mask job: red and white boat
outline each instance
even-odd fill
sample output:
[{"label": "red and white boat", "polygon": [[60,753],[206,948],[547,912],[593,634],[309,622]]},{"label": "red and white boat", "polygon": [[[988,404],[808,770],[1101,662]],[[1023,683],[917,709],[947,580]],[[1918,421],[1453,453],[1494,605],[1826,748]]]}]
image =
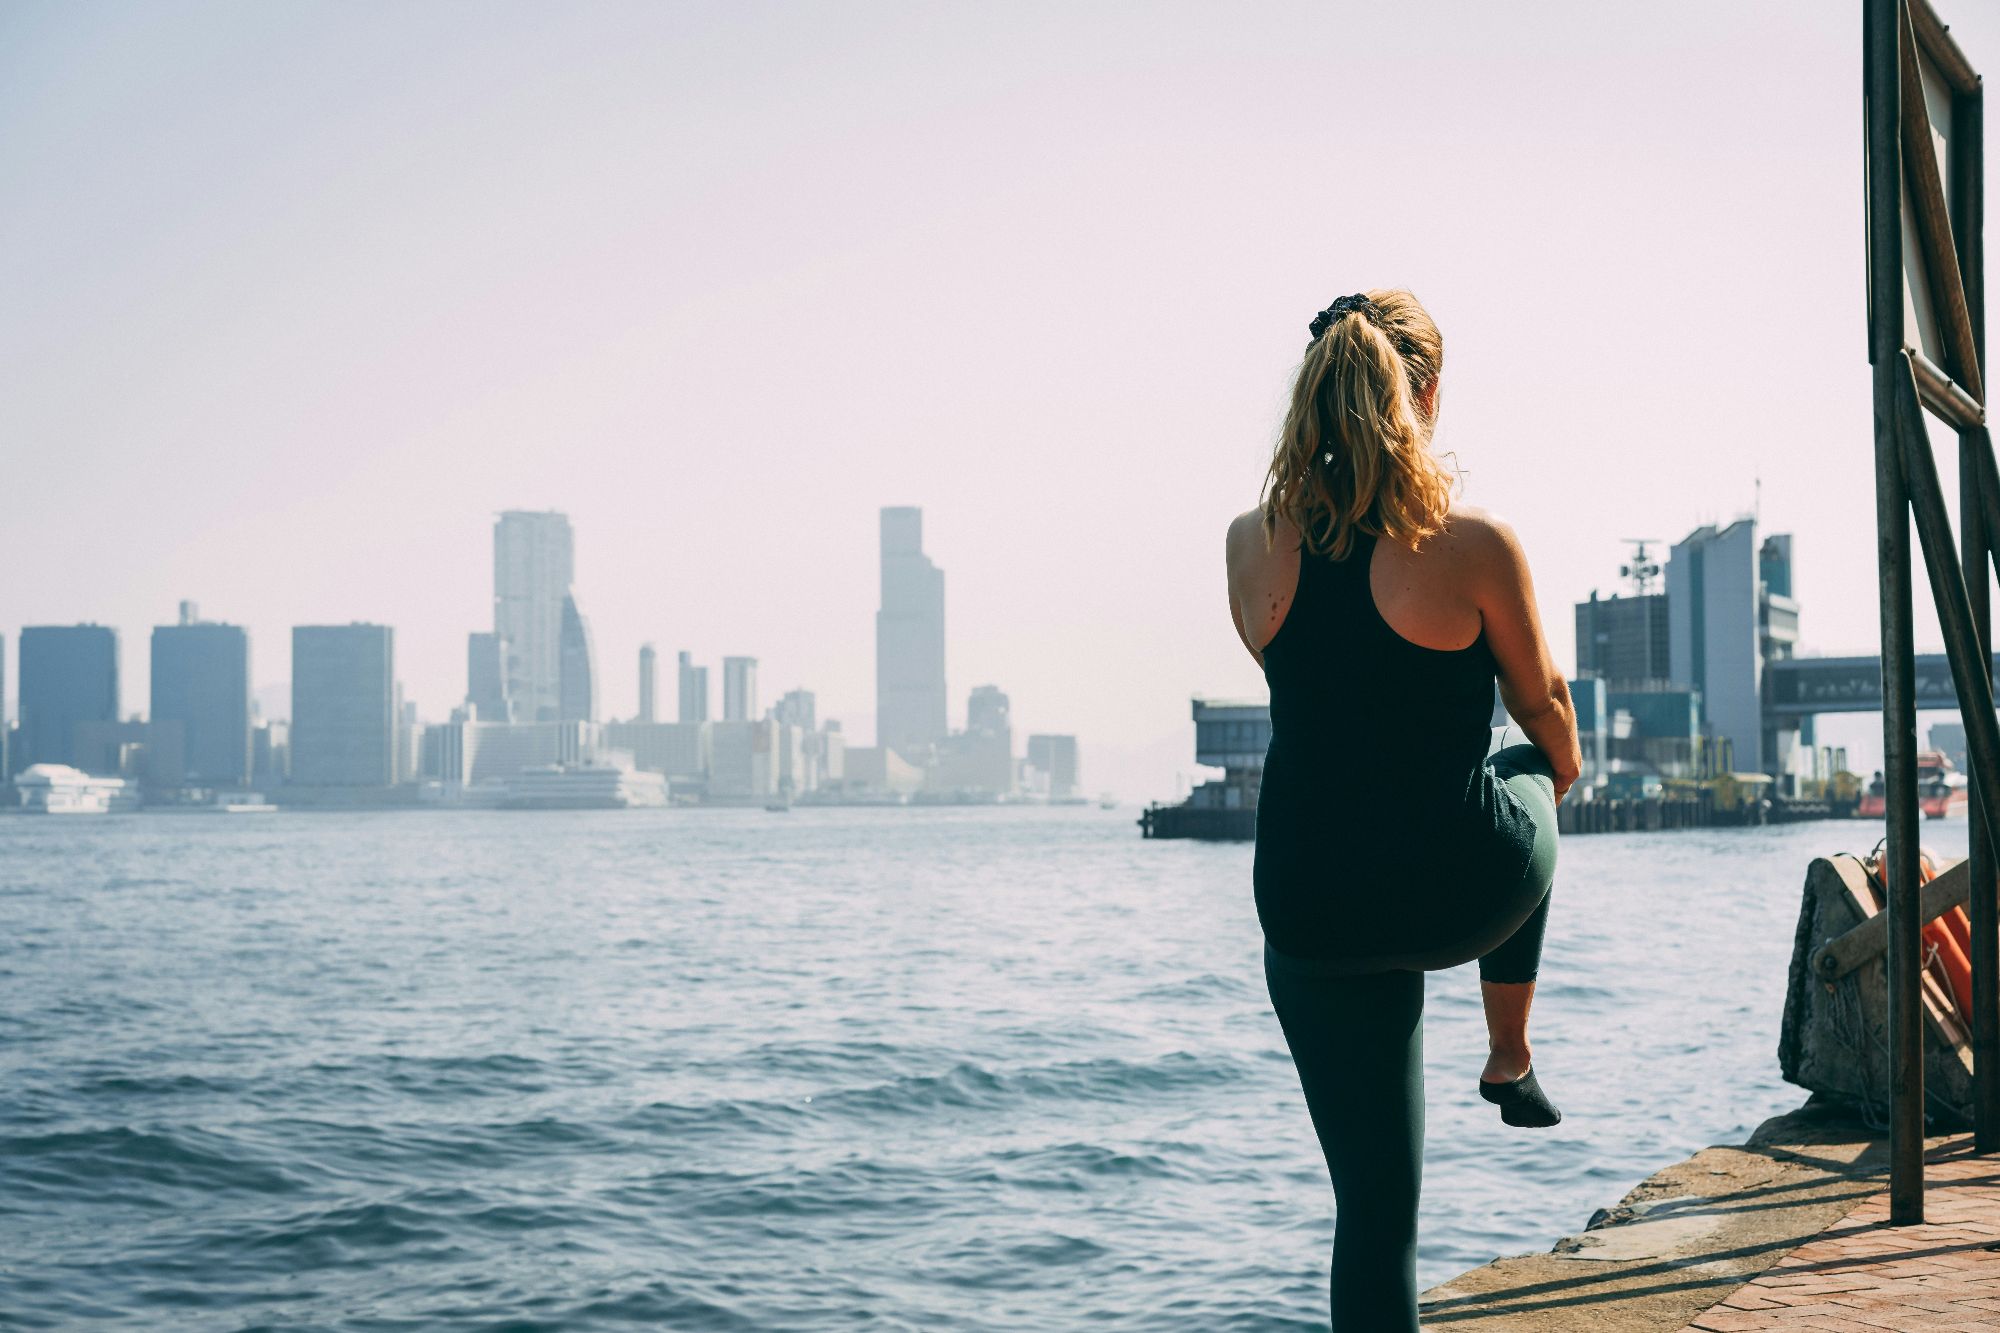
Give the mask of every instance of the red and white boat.
[{"label": "red and white boat", "polygon": [[[1947,818],[1963,810],[1968,802],[1967,778],[1945,753],[1932,750],[1919,752],[1916,757],[1918,798],[1920,807],[1926,817],[1934,819]],[[1883,818],[1886,813],[1886,792],[1883,777],[1877,773],[1860,797],[1856,813],[1861,818]]]}]

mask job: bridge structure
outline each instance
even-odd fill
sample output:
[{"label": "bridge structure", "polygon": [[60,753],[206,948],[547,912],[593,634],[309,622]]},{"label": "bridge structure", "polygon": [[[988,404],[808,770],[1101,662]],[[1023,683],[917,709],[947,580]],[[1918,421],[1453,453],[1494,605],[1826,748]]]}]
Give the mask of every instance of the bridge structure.
[{"label": "bridge structure", "polygon": [[[1799,719],[1825,713],[1881,712],[1884,705],[1882,666],[1879,656],[1786,658],[1769,661],[1764,666],[1763,711],[1767,726],[1787,726]],[[1916,710],[1958,710],[1960,705],[1949,660],[1946,654],[1915,655],[1911,678]],[[2000,654],[1994,654],[1990,667],[1996,692],[2000,694]]]}]

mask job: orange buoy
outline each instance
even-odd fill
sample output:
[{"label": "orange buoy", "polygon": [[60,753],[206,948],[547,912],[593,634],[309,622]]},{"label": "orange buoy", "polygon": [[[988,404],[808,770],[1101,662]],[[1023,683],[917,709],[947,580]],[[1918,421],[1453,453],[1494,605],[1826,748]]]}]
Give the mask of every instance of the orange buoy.
[{"label": "orange buoy", "polygon": [[1971,971],[1968,956],[1959,945],[1952,932],[1941,918],[1924,925],[1922,933],[1924,944],[1935,951],[1935,961],[1942,968],[1943,976],[1961,1018],[1968,1021],[1972,1012]]}]

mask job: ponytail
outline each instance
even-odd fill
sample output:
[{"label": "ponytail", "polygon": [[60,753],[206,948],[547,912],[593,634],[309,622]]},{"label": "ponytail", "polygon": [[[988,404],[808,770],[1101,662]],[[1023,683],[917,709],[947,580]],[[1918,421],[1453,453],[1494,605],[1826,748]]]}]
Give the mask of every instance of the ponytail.
[{"label": "ponytail", "polygon": [[1295,383],[1291,403],[1266,476],[1260,506],[1268,544],[1282,515],[1299,528],[1306,551],[1338,560],[1348,554],[1356,528],[1413,548],[1444,526],[1455,478],[1429,448],[1433,419],[1423,408],[1423,395],[1436,381],[1442,360],[1441,336],[1420,303],[1406,290],[1378,290],[1364,296],[1344,297],[1313,321],[1314,334]]}]

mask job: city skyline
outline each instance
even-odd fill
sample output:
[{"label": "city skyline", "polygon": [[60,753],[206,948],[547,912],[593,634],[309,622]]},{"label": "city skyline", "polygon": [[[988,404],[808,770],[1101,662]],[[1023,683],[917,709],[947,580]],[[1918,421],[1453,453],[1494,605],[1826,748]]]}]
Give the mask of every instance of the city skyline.
[{"label": "city skyline", "polygon": [[[1465,498],[1508,516],[1523,536],[1557,661],[1574,662],[1567,607],[1610,580],[1625,536],[1671,537],[1751,508],[1798,538],[1811,653],[1875,650],[1869,386],[1863,339],[1858,27],[1849,13],[1799,1],[1762,6],[1548,7],[1537,25],[1474,4],[1371,10],[1276,6],[1222,20],[1198,5],[1128,10],[800,16],[777,30],[750,11],[630,10],[622,22],[499,4],[468,44],[459,12],[290,7],[247,26],[233,9],[18,7],[0,16],[8,191],[0,430],[24,504],[0,533],[0,563],[61,574],[0,585],[0,624],[116,625],[127,647],[125,712],[148,696],[136,644],[185,597],[252,634],[260,690],[287,680],[291,623],[394,623],[405,687],[435,717],[458,695],[491,575],[468,534],[513,504],[559,508],[590,534],[586,596],[610,710],[635,708],[637,643],[756,654],[768,686],[810,681],[827,710],[872,735],[875,531],[846,516],[919,501],[952,590],[952,680],[1004,682],[1024,718],[1090,739],[1092,779],[1130,796],[1170,794],[1187,759],[1186,697],[1262,688],[1221,609],[1220,532],[1255,492],[1311,312],[1356,286],[1408,284],[1437,316],[1447,345],[1439,444],[1465,472]],[[1969,49],[2000,43],[2000,13],[1964,6],[1951,19]],[[1429,83],[1361,54],[1404,49],[1421,21]],[[1780,330],[1739,354],[1721,328],[1752,309]],[[1329,132],[1327,61],[1341,61],[1340,103],[1367,131]],[[1748,89],[1759,115],[1732,110],[1720,87]],[[1918,644],[1940,644],[1920,587]],[[1385,202],[1357,208],[1354,180]]]},{"label": "city skyline", "polygon": [[[558,600],[557,685],[559,719],[625,723],[643,720],[646,690],[639,670],[634,669],[629,710],[616,700],[607,702],[598,683],[599,659],[589,621],[580,612],[572,584]],[[129,695],[134,688],[158,697],[148,654],[132,654],[136,661],[127,662],[123,644],[140,638],[121,627],[79,621],[73,624],[12,626],[17,654],[24,637],[38,633],[90,637],[90,652],[101,658],[109,646],[109,688],[118,694],[123,706],[116,711],[115,722],[173,720],[173,715],[157,716],[155,708],[134,708]],[[468,649],[461,661],[462,691],[456,699],[438,709],[409,698],[426,724],[442,723],[468,708],[476,715],[481,697],[507,681],[505,664],[521,654],[503,654],[504,640],[496,633],[475,631],[467,637]],[[881,591],[886,603],[890,586],[906,576],[898,572],[899,562],[915,557],[936,585],[938,629],[942,629],[942,571],[922,549],[922,509],[914,506],[883,506],[877,513],[883,543],[879,550]],[[716,656],[721,674],[721,699],[710,703],[702,720],[748,721],[764,717],[769,710],[758,709],[758,657],[735,654]],[[1879,765],[1879,723],[1874,716],[1830,714],[1819,720],[1821,743],[1847,747],[1856,752],[1855,767],[1864,770]],[[246,677],[251,663],[250,636],[244,626],[200,619],[196,601],[182,599],[177,608],[178,619],[150,626],[151,655],[159,654],[161,636],[192,628],[225,631],[235,636],[242,652]],[[257,679],[250,688],[251,714],[259,721],[290,721],[290,707],[272,709],[272,702],[296,696],[296,681]],[[991,685],[974,686],[941,739],[960,739],[981,729],[977,701],[982,694],[998,694],[1004,722],[1008,698]],[[676,684],[682,711],[685,707],[686,674],[692,672],[698,690],[707,691],[709,666],[689,649],[676,652],[683,679]],[[561,510],[532,511],[534,519],[555,521],[561,528],[565,569],[572,558],[575,526]],[[18,689],[4,665],[0,669],[0,719],[20,721],[10,689]],[[854,741],[870,730],[845,719],[874,720],[868,712],[821,709],[822,714],[843,723]],[[1783,587],[1789,591],[1792,579],[1790,534],[1774,534],[1764,540],[1783,545]],[[796,696],[812,701],[816,698],[808,668],[779,704]],[[1542,610],[1553,640],[1557,626],[1572,628],[1578,623],[1544,605]],[[1719,525],[1703,524],[1672,547],[1713,539]],[[1619,579],[1605,578],[1575,608],[1579,615],[1601,588],[1619,592]],[[1748,512],[1720,525],[1723,535],[1750,530]],[[496,559],[492,572],[497,590],[507,558],[498,547],[500,526],[495,523]],[[657,651],[649,638],[636,643],[634,662],[643,662],[650,652],[657,667]],[[191,735],[181,743],[188,748],[183,759],[192,782],[199,772],[191,751],[195,742]],[[356,620],[344,628],[387,629],[401,643],[405,631]],[[1920,728],[1955,715],[1927,710],[1919,714]],[[407,698],[399,672],[393,683],[397,708],[403,707]],[[1824,652],[1808,641],[1800,657],[1843,656]],[[103,669],[95,667],[90,688],[104,693]],[[875,637],[878,656],[883,645],[882,616],[878,608]],[[0,627],[0,660],[7,653],[8,627]],[[1568,673],[1582,670],[1581,660],[1574,658],[1562,665]],[[939,752],[948,769],[961,765],[949,752]],[[292,626],[289,633],[295,645],[299,630],[330,627]],[[1672,562],[1667,563],[1668,578],[1656,580],[1663,588],[1674,575]],[[1136,794],[1135,799],[1151,799],[1163,793],[1150,791]],[[132,684],[135,665],[146,686]],[[1220,697],[1219,692],[1195,690],[1197,696]],[[242,740],[247,747],[250,731],[246,719]],[[523,511],[506,511],[497,517],[519,516]],[[1061,737],[1074,744],[1074,731]],[[1054,728],[1037,726],[1036,732],[1052,732]],[[876,692],[879,698],[882,686],[878,674]],[[496,609],[503,600],[495,591]],[[1673,641],[1686,643],[1686,633]]]},{"label": "city skyline", "polygon": [[[466,709],[478,720],[498,720],[509,711],[513,721],[649,721],[657,706],[657,650],[651,638],[638,642],[631,712],[607,702],[598,682],[601,661],[589,619],[581,610],[574,580],[575,526],[561,510],[507,510],[493,524],[493,601],[496,623],[511,627],[467,634],[460,694],[441,707],[411,699],[426,722],[441,722]],[[882,535],[879,587],[886,602],[913,590],[918,601],[916,646],[937,660],[919,671],[920,712],[948,715],[943,669],[943,573],[922,551],[922,509],[915,506],[883,506],[876,517]],[[227,631],[240,644],[252,713],[261,721],[287,721],[292,710],[272,707],[280,693],[291,694],[293,681],[250,678],[249,631],[239,624],[199,620],[198,603],[184,599],[177,606],[178,621],[151,626],[152,657],[140,666],[154,699],[160,698],[151,663],[178,631]],[[130,707],[122,681],[129,673],[118,627],[78,622],[17,627],[21,632],[88,639],[109,675],[91,686],[114,702],[97,710],[105,721],[153,720],[154,711]],[[704,702],[694,720],[749,721],[760,718],[757,656],[730,654],[719,657],[723,698],[719,713]],[[687,648],[677,650],[679,711],[708,694],[708,665]],[[4,669],[6,631],[0,629],[0,722],[19,717]],[[874,665],[879,695],[884,641],[879,607]],[[816,692],[801,683],[779,701],[803,698],[812,712]],[[950,730],[927,731],[924,745],[944,740]],[[977,728],[977,707],[967,705],[967,725]],[[542,622],[551,610],[556,633],[548,635]],[[356,620],[350,627],[389,628],[370,621]],[[299,630],[329,627],[289,626],[295,646]],[[909,635],[891,630],[890,647]],[[972,698],[996,687],[984,684],[973,689]],[[555,704],[538,704],[551,691]],[[403,700],[401,676],[394,682]],[[540,707],[539,717],[522,715]]]},{"label": "city skyline", "polygon": [[[837,717],[820,729],[817,695],[800,685],[766,709],[760,705],[757,657],[724,655],[722,716],[708,714],[707,669],[678,651],[679,720],[656,719],[657,650],[650,640],[639,646],[636,709],[623,717],[603,705],[593,633],[574,581],[575,530],[563,512],[509,510],[493,526],[493,602],[497,629],[466,636],[464,693],[445,716],[429,716],[407,695],[395,662],[395,627],[367,622],[293,626],[288,708],[258,709],[250,685],[250,637],[244,627],[202,619],[195,601],[181,601],[176,625],[155,627],[150,637],[151,709],[128,714],[120,707],[118,635],[110,628],[86,625],[27,627],[19,747],[0,743],[0,777],[53,765],[71,781],[128,778],[149,803],[204,802],[219,792],[274,786],[285,804],[405,803],[413,798],[448,804],[494,800],[494,780],[541,785],[522,800],[554,800],[561,787],[532,776],[548,763],[587,765],[592,773],[647,771],[632,779],[586,776],[592,795],[664,805],[671,776],[681,799],[1021,799],[1076,798],[1076,738],[1069,734],[1062,764],[1030,765],[1014,750],[1008,697],[992,683],[972,688],[964,733],[938,732],[918,744],[853,746]],[[877,678],[892,696],[915,681],[918,723],[944,715],[942,574],[921,552],[921,509],[887,506],[878,512],[885,617],[878,612]],[[559,607],[553,643],[541,623]],[[552,709],[537,698],[552,683],[558,701]]]}]

